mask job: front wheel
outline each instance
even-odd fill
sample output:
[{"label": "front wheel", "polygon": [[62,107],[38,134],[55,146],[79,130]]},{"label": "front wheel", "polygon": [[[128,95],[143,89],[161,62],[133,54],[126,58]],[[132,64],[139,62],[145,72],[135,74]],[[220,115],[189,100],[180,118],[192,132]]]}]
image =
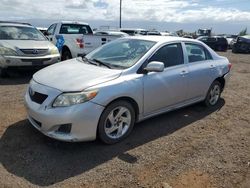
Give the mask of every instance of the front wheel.
[{"label": "front wheel", "polygon": [[132,130],[135,122],[135,111],[133,107],[129,102],[125,101],[117,101],[113,103],[112,103],[105,109],[100,118],[100,120],[98,126],[98,135],[101,140],[102,141],[107,144],[113,144],[118,142],[122,140],[128,136]]},{"label": "front wheel", "polygon": [[205,102],[206,106],[210,107],[211,106],[215,106],[218,102],[220,98],[222,89],[221,90],[221,85],[219,81],[214,81],[210,87],[207,94],[206,98],[204,102]]},{"label": "front wheel", "polygon": [[62,55],[61,60],[64,61],[70,59],[72,59],[72,56],[70,51],[68,50],[64,50],[62,53]]}]

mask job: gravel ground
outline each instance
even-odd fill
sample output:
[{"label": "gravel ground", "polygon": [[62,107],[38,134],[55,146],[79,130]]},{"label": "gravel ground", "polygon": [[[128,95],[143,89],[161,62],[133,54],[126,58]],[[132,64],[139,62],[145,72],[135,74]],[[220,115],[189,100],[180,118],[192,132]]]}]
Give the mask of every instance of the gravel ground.
[{"label": "gravel ground", "polygon": [[231,79],[218,105],[210,109],[198,104],[153,118],[136,125],[131,135],[124,141],[115,145],[107,146],[98,141],[85,143],[64,143],[47,138],[34,129],[28,122],[23,104],[23,96],[32,73],[25,76],[21,74],[8,79],[0,79],[0,187],[35,187],[40,186],[63,187],[129,187],[200,188],[222,187],[229,188],[250,188],[250,182],[250,61],[250,55],[234,54],[229,51],[221,54],[228,57],[233,65]]}]

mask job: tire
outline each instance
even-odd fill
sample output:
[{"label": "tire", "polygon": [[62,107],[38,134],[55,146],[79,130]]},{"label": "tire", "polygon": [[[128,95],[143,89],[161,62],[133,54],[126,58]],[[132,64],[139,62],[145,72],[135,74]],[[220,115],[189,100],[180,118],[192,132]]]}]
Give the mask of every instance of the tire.
[{"label": "tire", "polygon": [[62,55],[61,60],[64,61],[70,59],[72,59],[72,56],[70,51],[68,50],[64,50],[62,53]]},{"label": "tire", "polygon": [[107,144],[114,144],[126,138],[131,132],[133,128],[135,121],[135,111],[133,107],[129,102],[121,100],[122,101],[117,101],[112,103],[106,107],[106,108],[103,112],[100,118],[98,126],[98,136],[101,141]]},{"label": "tire", "polygon": [[220,98],[222,90],[221,83],[217,80],[213,82],[209,89],[207,93],[207,95],[204,101],[204,102],[207,107],[211,107],[216,105],[218,102]]},{"label": "tire", "polygon": [[2,68],[0,68],[0,76],[1,78],[5,78],[8,77],[8,74],[6,69]]},{"label": "tire", "polygon": [[238,53],[237,49],[234,47],[232,47],[232,52],[234,53]]}]

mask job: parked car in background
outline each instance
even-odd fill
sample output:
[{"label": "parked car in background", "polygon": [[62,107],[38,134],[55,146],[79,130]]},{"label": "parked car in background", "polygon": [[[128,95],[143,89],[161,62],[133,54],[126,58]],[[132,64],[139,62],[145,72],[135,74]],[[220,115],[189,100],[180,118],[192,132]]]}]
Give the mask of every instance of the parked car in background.
[{"label": "parked car in background", "polygon": [[233,39],[232,46],[232,52],[235,53],[250,53],[250,35],[244,35],[246,36],[241,36],[237,37],[234,41]]},{"label": "parked car in background", "polygon": [[50,42],[47,39],[43,34],[30,24],[25,23],[11,22],[7,22],[1,21],[0,24],[0,76],[6,76],[8,69],[15,68],[39,68],[56,63],[60,60],[60,55],[57,48]]},{"label": "parked car in background", "polygon": [[59,50],[61,54],[61,59],[64,60],[74,58],[79,56],[83,56],[100,46],[106,43],[116,39],[120,37],[121,36],[115,35],[93,35],[93,32],[89,24],[83,22],[67,21],[63,21],[61,22],[55,23],[50,26],[47,31],[46,34],[49,40],[55,44]]},{"label": "parked car in background", "polygon": [[34,127],[44,134],[55,139],[71,142],[93,140],[98,137],[104,142],[108,144],[112,144],[120,141],[129,135],[132,130],[135,123],[165,112],[180,108],[194,103],[202,101],[208,106],[213,106],[217,104],[228,79],[231,66],[227,58],[218,55],[211,49],[198,40],[187,39],[179,37],[145,36],[138,36],[134,37],[126,37],[118,39],[102,46],[83,57],[70,60],[46,68],[34,74],[29,86],[25,95],[25,102],[28,114],[28,119]]},{"label": "parked car in background", "polygon": [[158,31],[149,31],[148,30],[147,35],[155,35],[158,36],[156,35],[161,36],[161,33]]},{"label": "parked car in background", "polygon": [[226,38],[219,36],[210,36],[212,37],[206,36],[200,36],[202,37],[198,37],[197,40],[199,40],[203,42],[209,46],[211,48],[216,51],[227,51],[228,47],[228,43],[226,39]]},{"label": "parked car in background", "polygon": [[228,45],[228,49],[232,49],[233,41],[233,40],[237,38],[237,35],[225,35],[223,36],[227,39]]},{"label": "parked car in background", "polygon": [[193,36],[189,35],[184,35],[181,37],[186,38],[193,39]]},{"label": "parked car in background", "polygon": [[37,27],[37,29],[43,33],[45,35],[48,28],[41,27]]},{"label": "parked car in background", "polygon": [[212,28],[208,29],[198,29],[197,33],[197,37],[205,36],[209,36],[208,37],[212,35]]},{"label": "parked car in background", "polygon": [[172,36],[179,37],[177,33],[175,32],[161,32],[159,33],[163,36]]},{"label": "parked car in background", "polygon": [[109,35],[123,37],[130,36],[128,34],[120,31],[106,30],[103,30],[99,31],[95,31],[94,34],[97,35]]},{"label": "parked car in background", "polygon": [[121,28],[120,31],[123,32],[124,32],[131,36],[140,35],[147,35],[147,33],[148,31],[144,29],[136,28]]}]

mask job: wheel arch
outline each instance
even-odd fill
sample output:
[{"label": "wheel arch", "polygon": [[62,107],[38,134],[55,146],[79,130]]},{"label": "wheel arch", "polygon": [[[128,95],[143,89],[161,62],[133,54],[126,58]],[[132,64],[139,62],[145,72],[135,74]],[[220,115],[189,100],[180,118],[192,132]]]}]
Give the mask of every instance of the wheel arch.
[{"label": "wheel arch", "polygon": [[125,96],[121,96],[112,100],[106,105],[99,118],[98,123],[96,130],[96,138],[98,138],[98,127],[100,123],[101,117],[107,107],[113,103],[119,101],[124,101],[128,102],[132,105],[135,110],[135,123],[136,123],[139,117],[139,107],[137,102],[131,97]]},{"label": "wheel arch", "polygon": [[225,82],[224,75],[222,76],[217,78],[213,81],[217,81],[220,82],[222,91],[223,91],[225,86]]},{"label": "wheel arch", "polygon": [[72,54],[68,46],[66,45],[65,44],[62,48],[62,55],[64,51],[68,51]]},{"label": "wheel arch", "polygon": [[122,96],[120,97],[119,97],[115,99],[114,99],[107,104],[106,106],[108,106],[112,103],[116,102],[117,101],[126,101],[130,103],[133,107],[135,111],[135,122],[138,120],[139,114],[140,113],[139,106],[135,99],[134,99],[131,97],[126,96]]}]

